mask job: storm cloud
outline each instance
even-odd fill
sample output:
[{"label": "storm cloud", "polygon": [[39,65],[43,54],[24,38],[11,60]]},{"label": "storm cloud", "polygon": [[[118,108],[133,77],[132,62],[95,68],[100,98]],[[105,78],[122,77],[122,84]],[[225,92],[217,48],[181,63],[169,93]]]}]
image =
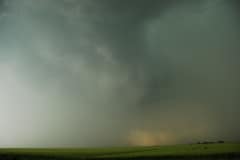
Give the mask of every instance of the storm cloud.
[{"label": "storm cloud", "polygon": [[239,3],[235,0],[114,0],[1,0],[0,6],[0,145],[4,147],[17,147],[21,146],[34,147],[73,147],[136,145],[153,145],[185,143],[207,140],[214,140],[239,141],[240,130],[238,126],[240,109],[240,72],[240,40]]}]

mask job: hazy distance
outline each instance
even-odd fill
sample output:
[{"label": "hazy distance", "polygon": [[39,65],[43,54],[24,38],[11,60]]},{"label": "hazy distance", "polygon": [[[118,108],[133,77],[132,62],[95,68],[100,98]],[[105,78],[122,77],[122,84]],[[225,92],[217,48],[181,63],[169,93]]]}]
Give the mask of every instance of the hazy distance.
[{"label": "hazy distance", "polygon": [[240,141],[240,71],[240,5],[239,0],[71,0],[0,0],[0,147],[89,147],[112,146],[157,145],[221,140],[230,141]]}]

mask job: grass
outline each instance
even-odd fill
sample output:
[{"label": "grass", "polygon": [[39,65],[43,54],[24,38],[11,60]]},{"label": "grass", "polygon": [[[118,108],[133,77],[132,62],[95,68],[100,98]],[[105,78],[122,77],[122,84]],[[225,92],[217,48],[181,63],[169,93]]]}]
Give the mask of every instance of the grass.
[{"label": "grass", "polygon": [[109,159],[124,158],[129,159],[127,158],[156,157],[192,157],[207,156],[236,155],[240,156],[240,143],[225,143],[223,144],[191,144],[166,146],[144,147],[123,147],[101,148],[81,148],[77,149],[73,148],[64,149],[66,148],[47,149],[43,149],[22,148],[16,149],[12,148],[6,149],[0,149],[0,156],[24,157],[44,157],[65,158],[69,158],[92,159]]}]

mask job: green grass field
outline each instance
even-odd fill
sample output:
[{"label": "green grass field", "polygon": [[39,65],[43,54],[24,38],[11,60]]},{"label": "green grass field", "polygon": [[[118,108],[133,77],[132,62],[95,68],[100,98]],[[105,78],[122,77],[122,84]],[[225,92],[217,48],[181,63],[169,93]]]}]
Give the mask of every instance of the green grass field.
[{"label": "green grass field", "polygon": [[30,149],[26,148],[22,149],[13,149],[15,148],[7,149],[0,149],[0,156],[4,157],[25,157],[25,159],[30,159],[34,157],[40,157],[60,159],[63,158],[68,158],[91,159],[109,159],[126,158],[124,159],[133,158],[139,158],[154,157],[158,158],[165,157],[192,157],[213,156],[211,157],[218,156],[240,156],[240,143],[225,143],[223,144],[192,144],[178,145],[166,146],[144,147],[124,147],[102,148],[92,148],[70,149],[66,149],[62,148],[56,149]]}]

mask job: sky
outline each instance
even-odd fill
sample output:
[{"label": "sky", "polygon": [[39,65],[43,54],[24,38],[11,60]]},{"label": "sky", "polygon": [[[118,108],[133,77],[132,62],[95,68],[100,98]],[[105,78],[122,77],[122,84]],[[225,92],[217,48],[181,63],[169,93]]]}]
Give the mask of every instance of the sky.
[{"label": "sky", "polygon": [[240,141],[240,116],[240,24],[240,5],[239,0],[109,0],[0,0],[0,147],[94,147],[117,146],[140,146],[163,145],[183,143],[194,143],[200,141]]}]

